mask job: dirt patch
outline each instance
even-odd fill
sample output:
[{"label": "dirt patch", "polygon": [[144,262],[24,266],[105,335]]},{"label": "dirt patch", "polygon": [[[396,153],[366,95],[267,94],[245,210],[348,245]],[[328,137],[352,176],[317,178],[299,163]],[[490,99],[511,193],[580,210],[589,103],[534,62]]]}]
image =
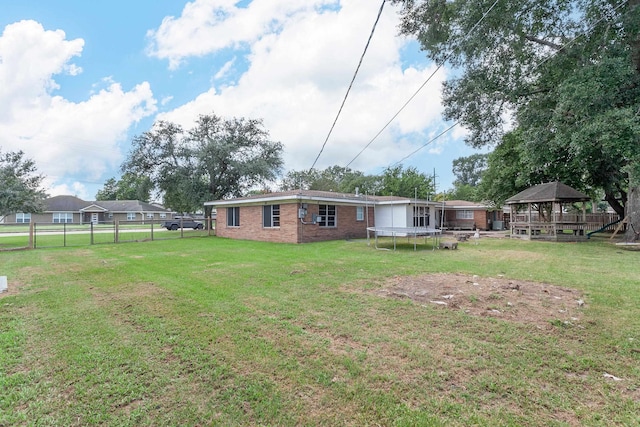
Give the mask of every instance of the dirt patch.
[{"label": "dirt patch", "polygon": [[13,282],[8,280],[7,287],[7,288],[4,292],[0,292],[0,299],[4,298],[5,297],[16,295],[20,293],[22,289],[23,288],[27,286],[25,283],[19,282]]},{"label": "dirt patch", "polygon": [[503,277],[491,278],[452,274],[426,274],[428,275],[395,277],[390,279],[379,289],[371,290],[376,294],[384,297],[409,299],[424,306],[438,307],[442,309],[459,310],[474,316],[488,316],[509,321],[532,324],[543,329],[549,328],[553,325],[579,325],[586,304],[580,291],[542,283],[509,279]]}]

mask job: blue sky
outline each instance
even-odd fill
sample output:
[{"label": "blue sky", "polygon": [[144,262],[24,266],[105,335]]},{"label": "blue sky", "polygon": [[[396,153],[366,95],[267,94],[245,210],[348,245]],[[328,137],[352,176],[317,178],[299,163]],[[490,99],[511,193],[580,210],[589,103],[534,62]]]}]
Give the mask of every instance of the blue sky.
[{"label": "blue sky", "polygon": [[[215,0],[115,0],[96,2],[81,0],[0,0],[0,150],[7,151],[23,150],[47,178],[46,185],[50,195],[69,194],[92,200],[107,178],[120,176],[119,167],[129,151],[131,138],[150,129],[155,120],[169,120],[189,129],[199,114],[262,119],[272,139],[284,143],[285,171],[310,169],[331,127],[375,20],[380,4],[369,0],[255,0],[251,1]],[[387,3],[342,114],[315,168],[348,165],[435,70],[413,40],[397,35],[398,12]],[[442,120],[441,84],[450,72],[444,67],[373,143],[349,167],[374,175],[407,156],[450,125]],[[427,174],[437,173],[439,191],[452,187],[451,160],[476,152],[463,144],[465,130],[458,127],[402,162]]]}]

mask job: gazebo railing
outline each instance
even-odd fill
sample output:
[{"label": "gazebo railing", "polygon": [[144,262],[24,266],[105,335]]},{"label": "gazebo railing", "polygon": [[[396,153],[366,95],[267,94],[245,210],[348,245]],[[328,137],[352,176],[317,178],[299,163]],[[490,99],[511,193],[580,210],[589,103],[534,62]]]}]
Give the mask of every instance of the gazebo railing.
[{"label": "gazebo railing", "polygon": [[583,219],[582,214],[564,213],[561,216],[558,212],[554,212],[550,217],[548,216],[541,217],[536,211],[530,215],[527,213],[520,213],[514,214],[512,222],[522,225],[530,223],[539,224],[542,226],[545,224],[553,223],[558,224],[584,224],[584,229],[591,231],[602,228],[604,225],[613,223],[620,218],[617,214],[604,213],[598,214],[586,214],[586,221]]}]

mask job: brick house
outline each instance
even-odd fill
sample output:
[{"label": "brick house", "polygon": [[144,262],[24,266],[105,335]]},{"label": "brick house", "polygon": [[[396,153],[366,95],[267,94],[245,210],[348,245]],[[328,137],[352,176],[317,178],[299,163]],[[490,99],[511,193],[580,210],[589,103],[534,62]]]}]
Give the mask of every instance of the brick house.
[{"label": "brick house", "polygon": [[494,220],[502,220],[501,216],[496,217],[493,211],[490,211],[486,205],[462,200],[450,200],[445,202],[445,210],[444,227],[448,229],[473,230],[477,228],[481,230],[491,230]]},{"label": "brick house", "polygon": [[217,236],[237,239],[254,240],[289,243],[304,243],[320,241],[367,237],[367,227],[376,226],[407,226],[434,227],[437,222],[437,203],[390,196],[371,196],[310,190],[295,190],[291,191],[255,195],[235,199],[206,202],[204,206],[210,206],[217,210],[216,232]]}]

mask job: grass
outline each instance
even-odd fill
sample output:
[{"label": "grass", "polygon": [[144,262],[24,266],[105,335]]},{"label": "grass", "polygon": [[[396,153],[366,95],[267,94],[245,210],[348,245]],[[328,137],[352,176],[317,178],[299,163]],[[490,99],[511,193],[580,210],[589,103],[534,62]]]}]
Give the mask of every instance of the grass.
[{"label": "grass", "polygon": [[[461,243],[457,251],[413,250],[413,244],[398,244],[398,251],[377,251],[362,241],[291,245],[204,238],[0,253],[0,275],[6,275],[14,294],[0,298],[0,425],[380,425],[603,426],[640,424],[640,266],[637,252],[624,251],[598,240],[580,244],[530,242],[483,239],[479,245]],[[583,290],[586,306],[580,326],[552,321],[547,329],[416,304],[407,300],[382,298],[374,294],[389,278],[431,272],[465,274],[539,281]],[[622,380],[606,378],[607,373]]]}]

